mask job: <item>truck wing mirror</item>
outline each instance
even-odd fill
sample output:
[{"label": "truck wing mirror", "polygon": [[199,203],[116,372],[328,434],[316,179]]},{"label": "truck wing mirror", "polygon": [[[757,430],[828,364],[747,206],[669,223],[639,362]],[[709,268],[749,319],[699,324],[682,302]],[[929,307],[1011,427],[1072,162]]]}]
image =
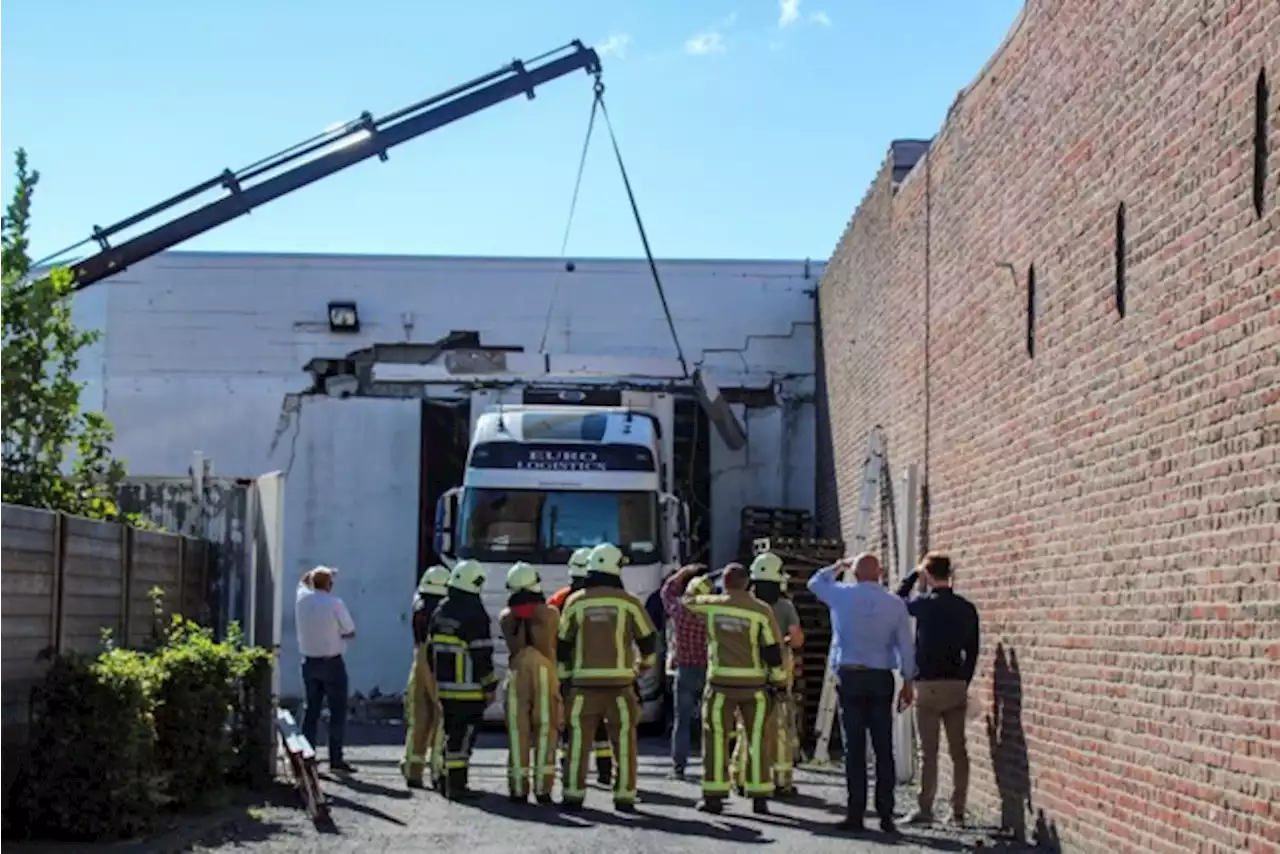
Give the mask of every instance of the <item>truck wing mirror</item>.
[{"label": "truck wing mirror", "polygon": [[435,525],[434,548],[440,556],[454,557],[456,539],[455,534],[459,500],[462,491],[460,487],[455,487],[445,492],[437,502],[435,513]]}]

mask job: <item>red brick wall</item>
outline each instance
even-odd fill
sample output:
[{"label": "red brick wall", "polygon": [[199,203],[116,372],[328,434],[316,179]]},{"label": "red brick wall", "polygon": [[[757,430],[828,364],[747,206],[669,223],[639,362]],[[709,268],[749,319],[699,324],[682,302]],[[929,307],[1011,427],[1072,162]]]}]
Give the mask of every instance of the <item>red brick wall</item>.
[{"label": "red brick wall", "polygon": [[[820,300],[834,481],[820,488],[819,507],[851,540],[866,438],[873,425],[884,425],[894,474],[916,462],[928,489],[923,539],[957,559],[959,588],[981,609],[985,635],[969,730],[976,805],[986,805],[1032,836],[1038,818],[1070,849],[1089,851],[1280,851],[1280,3],[1273,0],[1031,0],[1004,47],[958,100],[926,159],[895,187],[890,159],[860,205],[820,285]],[[1264,66],[1271,86],[1264,214],[1253,210],[1255,85]],[[1126,313],[1117,311],[1115,246],[1117,206],[1125,204]],[[1027,351],[1027,276],[1034,264],[1037,284],[1033,357]]]}]

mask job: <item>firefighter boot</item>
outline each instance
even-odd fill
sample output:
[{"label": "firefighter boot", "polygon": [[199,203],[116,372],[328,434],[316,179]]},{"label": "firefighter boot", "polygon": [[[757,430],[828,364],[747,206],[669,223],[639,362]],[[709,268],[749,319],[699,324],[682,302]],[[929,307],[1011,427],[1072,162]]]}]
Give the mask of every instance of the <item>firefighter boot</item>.
[{"label": "firefighter boot", "polygon": [[445,783],[445,794],[448,799],[454,801],[474,800],[483,794],[468,787],[468,768],[451,768],[446,772]]},{"label": "firefighter boot", "polygon": [[723,811],[723,803],[724,799],[720,797],[707,796],[698,802],[696,806],[697,811],[715,815],[720,815]]}]

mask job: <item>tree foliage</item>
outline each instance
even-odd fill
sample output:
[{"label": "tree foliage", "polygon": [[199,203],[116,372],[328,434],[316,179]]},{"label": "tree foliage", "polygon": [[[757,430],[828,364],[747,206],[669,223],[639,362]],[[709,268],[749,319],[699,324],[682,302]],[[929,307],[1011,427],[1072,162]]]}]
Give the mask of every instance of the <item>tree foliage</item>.
[{"label": "tree foliage", "polygon": [[[17,150],[15,188],[2,222],[2,261],[3,393],[0,397],[3,428],[3,501],[113,521],[121,517],[115,496],[125,472],[122,464],[111,456],[113,428],[101,412],[85,412],[79,403],[84,384],[74,379],[81,351],[96,341],[100,333],[77,329],[71,318],[72,275],[65,267],[32,274],[28,249],[33,195],[40,173],[29,169],[25,150]],[[73,451],[69,472],[66,464]]]}]

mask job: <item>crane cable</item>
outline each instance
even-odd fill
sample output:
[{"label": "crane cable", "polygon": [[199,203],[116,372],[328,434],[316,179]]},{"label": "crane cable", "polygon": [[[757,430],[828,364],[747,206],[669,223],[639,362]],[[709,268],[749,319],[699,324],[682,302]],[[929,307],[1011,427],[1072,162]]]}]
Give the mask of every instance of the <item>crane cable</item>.
[{"label": "crane cable", "polygon": [[[681,345],[654,256],[647,235],[604,99],[604,86],[598,75],[594,87],[594,96],[589,123],[572,200],[561,252],[563,258],[575,211],[587,154],[597,113],[603,115],[613,149],[650,270],[660,300],[681,368],[683,378],[688,379],[690,375],[686,359]],[[543,336],[543,351],[551,317],[549,312]]]}]

